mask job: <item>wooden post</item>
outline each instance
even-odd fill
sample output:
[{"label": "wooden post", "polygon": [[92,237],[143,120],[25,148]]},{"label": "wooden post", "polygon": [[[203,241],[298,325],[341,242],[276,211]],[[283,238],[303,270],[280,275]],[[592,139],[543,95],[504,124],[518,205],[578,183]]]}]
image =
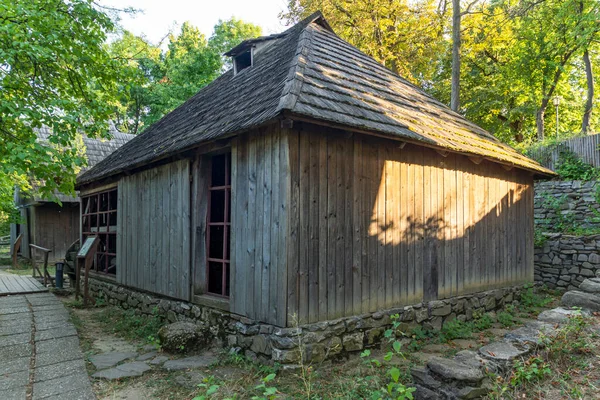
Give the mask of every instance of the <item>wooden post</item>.
[{"label": "wooden post", "polygon": [[12,261],[13,268],[17,269],[17,254],[20,249],[21,244],[22,240],[22,234],[19,234],[15,241],[13,248]]},{"label": "wooden post", "polygon": [[89,294],[89,273],[91,265],[93,262],[96,255],[99,239],[97,236],[87,238],[77,255],[76,270],[76,300],[79,300],[80,288],[80,282],[82,262],[85,269],[84,282],[84,296],[83,294],[84,307],[87,307]]},{"label": "wooden post", "polygon": [[[32,275],[34,277],[36,277],[35,272],[37,271],[41,278],[43,277],[45,286],[49,283],[47,282],[54,283],[48,272],[47,269],[48,258],[49,254],[52,250],[33,244],[29,244],[31,251]],[[44,252],[44,266],[43,273],[39,270],[35,261],[35,256],[33,250],[39,250]]]}]

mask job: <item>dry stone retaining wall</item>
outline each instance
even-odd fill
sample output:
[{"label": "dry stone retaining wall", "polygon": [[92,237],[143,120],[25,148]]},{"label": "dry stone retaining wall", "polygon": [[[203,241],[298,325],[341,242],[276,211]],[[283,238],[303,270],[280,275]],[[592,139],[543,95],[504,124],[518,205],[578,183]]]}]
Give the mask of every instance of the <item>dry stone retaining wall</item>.
[{"label": "dry stone retaining wall", "polygon": [[535,282],[542,282],[552,289],[572,290],[577,288],[587,278],[594,277],[600,269],[600,235],[578,236],[559,234],[545,234],[545,241],[542,247],[535,249],[534,264]]},{"label": "dry stone retaining wall", "polygon": [[600,215],[600,205],[596,199],[597,195],[597,190],[600,190],[600,186],[599,181],[546,181],[542,182],[536,182],[534,188],[534,217],[536,228],[550,232],[556,232],[556,225],[561,219],[556,213],[560,213],[565,222],[571,224],[575,227],[586,228],[600,228],[600,218],[592,218]]},{"label": "dry stone retaining wall", "polygon": [[328,359],[342,357],[347,353],[378,345],[383,337],[384,331],[392,325],[391,317],[397,314],[402,324],[401,329],[408,331],[419,325],[441,330],[443,323],[456,319],[467,321],[472,319],[474,314],[502,309],[506,305],[518,300],[526,287],[521,286],[499,289],[443,300],[438,300],[405,307],[334,320],[315,323],[293,328],[282,328],[256,322],[244,317],[204,306],[168,299],[134,290],[102,280],[90,279],[90,291],[93,297],[103,297],[109,304],[128,309],[132,308],[143,314],[160,316],[171,322],[182,321],[201,322],[208,325],[217,345],[235,349],[252,359],[257,359],[264,363],[277,362],[283,364],[297,364],[300,358],[299,343],[303,345],[305,362],[318,362]]}]

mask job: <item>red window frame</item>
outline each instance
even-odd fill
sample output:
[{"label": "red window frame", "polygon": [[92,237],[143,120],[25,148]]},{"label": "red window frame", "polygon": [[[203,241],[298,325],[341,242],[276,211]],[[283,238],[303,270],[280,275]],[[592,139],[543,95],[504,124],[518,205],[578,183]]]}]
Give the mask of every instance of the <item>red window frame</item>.
[{"label": "red window frame", "polygon": [[[207,261],[206,270],[206,292],[210,294],[228,298],[230,293],[229,283],[230,259],[230,236],[231,224],[230,220],[231,194],[231,152],[212,156],[211,162],[210,179],[208,190],[207,225],[206,246]],[[214,181],[217,175],[217,182]]]},{"label": "red window frame", "polygon": [[[118,193],[116,188],[96,193],[86,196],[82,196],[82,238],[84,242],[87,237],[94,236],[98,236],[100,240],[93,269],[96,272],[108,275],[116,275],[116,250],[117,228],[117,199]],[[114,268],[111,268],[111,262],[114,258]]]}]

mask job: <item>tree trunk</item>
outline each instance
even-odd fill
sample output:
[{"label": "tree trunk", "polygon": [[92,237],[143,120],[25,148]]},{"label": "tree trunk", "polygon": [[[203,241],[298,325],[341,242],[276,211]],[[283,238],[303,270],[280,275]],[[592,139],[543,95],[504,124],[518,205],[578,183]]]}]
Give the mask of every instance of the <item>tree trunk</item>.
[{"label": "tree trunk", "polygon": [[460,29],[461,19],[460,0],[452,0],[453,7],[452,24],[452,65],[451,88],[451,109],[455,111],[459,111],[460,103],[460,54],[461,40]]},{"label": "tree trunk", "polygon": [[536,116],[536,120],[537,132],[538,141],[543,141],[544,139],[544,121],[546,106],[542,106],[538,111]]},{"label": "tree trunk", "polygon": [[586,49],[583,55],[583,60],[585,65],[587,84],[587,99],[582,120],[582,134],[586,135],[589,134],[590,127],[589,125],[591,117],[593,105],[594,95],[594,81],[592,67],[590,59],[588,50]]}]

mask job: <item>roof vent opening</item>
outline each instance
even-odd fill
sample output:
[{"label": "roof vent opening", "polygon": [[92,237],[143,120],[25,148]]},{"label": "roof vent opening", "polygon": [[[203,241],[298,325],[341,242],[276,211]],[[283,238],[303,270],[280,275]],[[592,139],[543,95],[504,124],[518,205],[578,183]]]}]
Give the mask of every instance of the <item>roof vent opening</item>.
[{"label": "roof vent opening", "polygon": [[248,49],[233,56],[234,74],[238,74],[242,70],[252,66],[253,64],[253,47],[248,48]]}]

